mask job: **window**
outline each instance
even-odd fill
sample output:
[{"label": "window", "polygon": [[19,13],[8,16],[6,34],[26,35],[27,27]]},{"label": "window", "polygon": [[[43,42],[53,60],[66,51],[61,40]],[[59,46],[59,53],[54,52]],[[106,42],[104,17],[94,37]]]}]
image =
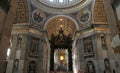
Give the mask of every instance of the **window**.
[{"label": "window", "polygon": [[63,0],[59,0],[59,3],[63,3],[64,1]]},{"label": "window", "polygon": [[10,54],[10,48],[8,48],[7,51],[7,56],[11,55]]},{"label": "window", "polygon": [[7,59],[9,59],[10,54],[11,50],[9,47],[7,50]]},{"label": "window", "polygon": [[[38,0],[40,2],[52,7],[62,8],[67,7],[73,6],[77,4],[82,2],[83,0]],[[84,0],[85,1],[90,1],[88,0]]]},{"label": "window", "polygon": [[69,0],[70,2],[74,0]]},{"label": "window", "polygon": [[53,2],[55,0],[50,0],[48,1]]}]

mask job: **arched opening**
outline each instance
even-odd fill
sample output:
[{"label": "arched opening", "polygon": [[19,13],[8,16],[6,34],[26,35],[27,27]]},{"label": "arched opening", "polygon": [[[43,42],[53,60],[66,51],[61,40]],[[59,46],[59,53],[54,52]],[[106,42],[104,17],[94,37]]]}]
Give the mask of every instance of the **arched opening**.
[{"label": "arched opening", "polygon": [[71,17],[66,15],[56,15],[58,16],[54,16],[49,19],[48,20],[45,24],[44,29],[44,30],[48,31],[47,32],[50,39],[51,34],[58,35],[59,33],[59,31],[62,27],[62,30],[65,32],[63,33],[67,36],[68,35],[70,35],[72,39],[73,37],[75,33],[75,32],[79,30],[79,26],[75,20]]},{"label": "arched opening", "polygon": [[77,29],[76,24],[72,20],[68,18],[63,16],[58,16],[60,17],[55,17],[49,21],[46,27],[46,31],[47,31],[49,37],[50,47],[50,71],[65,71],[63,72],[69,71],[73,71],[73,67],[72,54],[72,49],[73,37],[76,30],[77,32]]}]

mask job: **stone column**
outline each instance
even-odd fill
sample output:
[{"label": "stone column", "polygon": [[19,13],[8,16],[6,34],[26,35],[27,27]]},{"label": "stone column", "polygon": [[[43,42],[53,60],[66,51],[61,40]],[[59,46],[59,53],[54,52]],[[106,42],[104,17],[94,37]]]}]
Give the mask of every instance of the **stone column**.
[{"label": "stone column", "polygon": [[110,33],[107,33],[106,35],[106,39],[108,50],[107,49],[109,58],[110,61],[110,65],[113,72],[113,68],[115,71],[115,54],[113,48],[112,50],[112,46],[111,43],[112,45],[111,37]]},{"label": "stone column", "polygon": [[39,62],[38,69],[38,73],[40,71],[44,73],[45,73],[45,66],[46,68],[45,63],[45,55],[46,57],[45,50],[45,40],[41,38],[40,41],[40,51],[39,58],[38,62],[39,60],[38,64]]},{"label": "stone column", "polygon": [[102,49],[101,44],[101,42],[100,33],[97,33],[95,34],[96,38],[96,43],[97,47],[96,45],[97,52],[97,56],[99,69],[98,70],[99,72],[97,73],[103,73],[104,71],[104,55],[106,56],[106,53],[104,54]]},{"label": "stone column", "polygon": [[[112,49],[111,42],[110,35],[109,31],[105,31],[103,32],[98,33],[96,34],[97,40],[96,38],[97,44],[97,49],[98,53],[97,51],[98,55],[99,69],[99,73],[103,73],[105,70],[105,65],[104,60],[107,59],[109,60],[110,64],[111,73],[112,73],[113,69],[115,70],[115,60],[114,56],[115,58],[114,53]],[[105,34],[105,42],[107,46],[106,45],[107,48],[106,49],[102,47],[102,45],[101,34]]]},{"label": "stone column", "polygon": [[85,71],[84,67],[85,68],[84,53],[84,49],[83,46],[84,48],[82,38],[78,38],[76,42],[77,54],[78,52],[77,56],[78,54],[78,62],[79,64],[78,65],[79,71]]},{"label": "stone column", "polygon": [[14,17],[13,16],[15,13],[13,6],[11,5],[10,9],[8,6],[9,10],[10,11],[6,12],[1,8],[1,5],[0,8],[0,17],[1,15],[0,20],[0,64],[1,62],[0,67],[0,73],[4,73],[5,65],[7,50],[7,49],[10,45],[9,44],[11,32],[12,28],[13,22]]},{"label": "stone column", "polygon": [[[92,62],[94,66],[94,69],[96,73],[100,73],[99,66],[98,52],[99,52],[97,48],[98,48],[97,45],[98,47],[97,42],[97,37],[94,35],[96,35],[93,31],[89,32],[88,31],[90,30],[82,30],[84,31],[80,31],[77,35],[79,35],[80,32],[81,34],[82,35],[78,36],[79,38],[77,40],[77,45],[76,46],[78,50],[79,60],[79,61],[81,68],[80,66],[81,71],[87,72],[88,66],[88,62]],[[88,46],[88,43],[85,42],[85,40],[89,41],[87,39],[91,40],[91,42],[89,42],[89,46],[90,44],[91,46],[90,50],[91,48],[91,52],[90,53],[87,51],[84,50],[87,49],[85,50],[89,49],[84,47],[86,47],[86,43]]]},{"label": "stone column", "polygon": [[[4,44],[4,45],[5,46],[5,45],[4,43],[7,42],[9,41],[4,40],[4,42],[2,42],[1,41],[3,41],[3,38],[2,39],[3,33],[2,34],[3,30],[3,26],[5,22],[6,16],[6,12],[0,7],[0,72],[1,73],[5,72],[3,71],[4,69],[3,70],[5,60],[6,58],[6,49],[9,47],[6,47],[4,48],[2,45]],[[7,39],[8,40],[5,36],[4,39]],[[6,46],[9,46],[9,44],[7,44]]]}]

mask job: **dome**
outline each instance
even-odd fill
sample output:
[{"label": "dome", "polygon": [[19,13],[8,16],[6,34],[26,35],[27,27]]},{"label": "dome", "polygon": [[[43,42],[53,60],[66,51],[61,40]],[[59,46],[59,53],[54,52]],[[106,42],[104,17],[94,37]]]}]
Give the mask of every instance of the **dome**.
[{"label": "dome", "polygon": [[83,2],[84,1],[86,0],[38,0],[39,2],[49,6],[52,7],[61,8],[70,7],[78,4]]},{"label": "dome", "polygon": [[32,4],[33,5],[40,9],[45,11],[48,12],[52,13],[61,14],[73,13],[81,9],[90,3],[92,3],[90,2],[94,0],[30,0],[30,1]]}]

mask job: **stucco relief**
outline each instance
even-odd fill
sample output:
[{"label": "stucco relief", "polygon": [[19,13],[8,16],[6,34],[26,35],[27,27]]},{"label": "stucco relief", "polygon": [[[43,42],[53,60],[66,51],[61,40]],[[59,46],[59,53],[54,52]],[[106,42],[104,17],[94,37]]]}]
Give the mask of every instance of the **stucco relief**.
[{"label": "stucco relief", "polygon": [[32,14],[32,18],[35,23],[39,24],[43,22],[45,18],[45,16],[44,12],[43,12],[39,10],[34,10]]},{"label": "stucco relief", "polygon": [[80,23],[87,23],[90,19],[90,12],[87,10],[82,11],[79,15],[79,19]]}]

